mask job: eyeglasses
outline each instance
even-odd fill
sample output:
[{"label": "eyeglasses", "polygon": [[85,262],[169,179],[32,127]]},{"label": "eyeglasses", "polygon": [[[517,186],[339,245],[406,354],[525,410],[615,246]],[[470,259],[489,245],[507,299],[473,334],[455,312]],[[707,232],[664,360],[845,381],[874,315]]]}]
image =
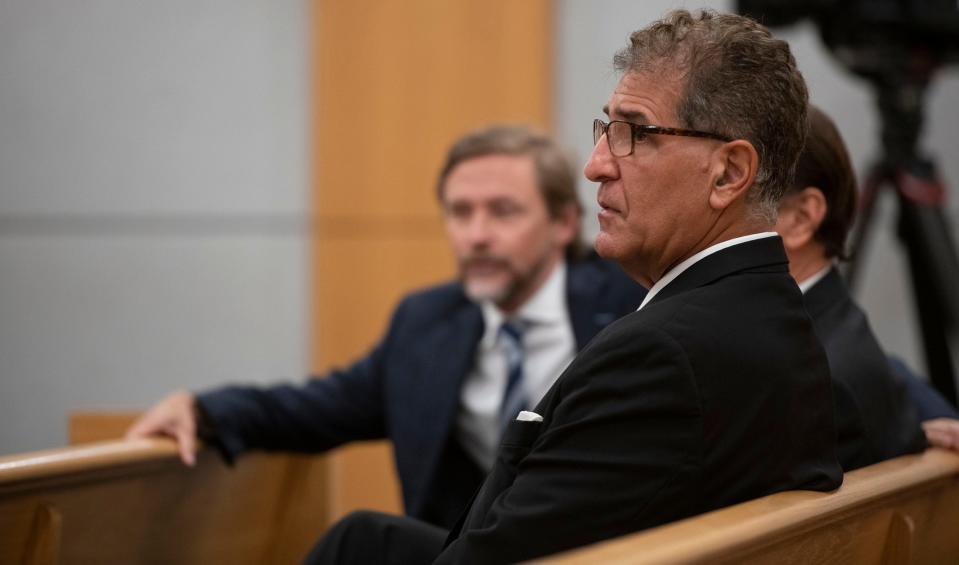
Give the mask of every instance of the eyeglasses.
[{"label": "eyeglasses", "polygon": [[633,123],[624,121],[614,120],[607,123],[599,119],[593,119],[593,135],[594,145],[598,143],[601,138],[605,133],[611,154],[618,157],[623,157],[632,155],[635,141],[642,141],[650,134],[668,135],[707,138],[728,142],[734,138],[713,133],[694,130]]}]

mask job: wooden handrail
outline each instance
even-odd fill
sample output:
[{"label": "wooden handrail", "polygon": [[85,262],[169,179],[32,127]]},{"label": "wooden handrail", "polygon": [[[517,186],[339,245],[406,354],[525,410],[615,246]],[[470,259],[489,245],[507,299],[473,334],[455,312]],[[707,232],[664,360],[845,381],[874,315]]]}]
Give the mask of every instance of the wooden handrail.
[{"label": "wooden handrail", "polygon": [[195,468],[187,468],[180,460],[175,441],[164,439],[103,441],[56,449],[0,457],[0,563],[121,563],[142,564],[163,562],[193,564],[220,562],[247,564],[300,561],[322,533],[327,513],[322,490],[326,483],[325,458],[301,455],[251,453],[229,469],[213,449],[202,449]]},{"label": "wooden handrail", "polygon": [[[780,493],[545,559],[541,562],[565,565],[601,562],[613,564],[656,563],[664,564],[736,562],[739,558],[786,545],[800,546],[798,540],[811,540],[828,528],[850,529],[857,519],[872,520],[873,542],[901,548],[893,554],[903,563],[927,528],[938,522],[954,523],[955,515],[942,516],[959,505],[959,454],[933,449],[922,454],[898,458],[848,473],[842,487],[833,493],[794,491]],[[157,470],[182,468],[175,443],[164,438],[127,441],[107,441],[73,447],[0,457],[0,492],[10,496],[27,496],[50,485],[77,485],[82,489],[90,480],[102,481],[109,475],[126,476],[135,469],[151,474]],[[936,550],[946,551],[940,563],[959,556],[959,542],[938,534]],[[60,519],[59,505],[64,504],[66,520],[86,506],[74,506],[68,499],[54,498],[50,504],[51,516]],[[207,451],[203,456],[210,472],[209,462],[216,455]],[[75,542],[68,538],[63,549],[69,554]],[[819,541],[806,543],[805,550],[823,541],[820,535]],[[921,501],[931,498],[941,501],[934,505]],[[175,481],[167,470],[161,475]],[[914,529],[919,537],[913,542]]]},{"label": "wooden handrail", "polygon": [[176,442],[168,439],[151,439],[102,441],[83,445],[53,449],[0,457],[0,486],[21,482],[27,480],[35,480],[75,473],[96,471],[112,467],[172,461],[178,457]]},{"label": "wooden handrail", "polygon": [[901,457],[847,473],[842,487],[831,493],[792,491],[775,494],[638,533],[599,543],[538,561],[555,565],[566,565],[592,563],[617,564],[659,564],[715,562],[717,556],[730,555],[747,547],[754,548],[782,539],[784,535],[793,536],[861,511],[925,489],[933,489],[944,482],[955,481],[959,471],[959,454],[931,448],[923,454]]}]

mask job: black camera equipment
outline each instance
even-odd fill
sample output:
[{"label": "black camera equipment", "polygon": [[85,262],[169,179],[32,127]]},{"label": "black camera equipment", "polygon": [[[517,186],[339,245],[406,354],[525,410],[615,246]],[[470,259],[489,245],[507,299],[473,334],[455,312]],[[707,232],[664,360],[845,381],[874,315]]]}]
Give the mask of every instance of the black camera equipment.
[{"label": "black camera equipment", "polygon": [[954,0],[874,0],[840,1],[738,0],[738,10],[771,27],[788,25],[808,17],[817,25],[822,39],[837,60],[854,73],[868,80],[876,90],[881,123],[882,157],[871,168],[862,187],[859,217],[851,246],[852,256],[845,275],[851,286],[857,281],[879,192],[888,188],[897,193],[899,206],[898,235],[906,251],[910,267],[914,301],[918,312],[925,358],[931,383],[955,405],[957,401],[954,367],[948,339],[959,326],[959,261],[944,209],[946,191],[932,159],[919,154],[917,143],[922,129],[925,92],[939,67],[959,61],[959,4]]}]

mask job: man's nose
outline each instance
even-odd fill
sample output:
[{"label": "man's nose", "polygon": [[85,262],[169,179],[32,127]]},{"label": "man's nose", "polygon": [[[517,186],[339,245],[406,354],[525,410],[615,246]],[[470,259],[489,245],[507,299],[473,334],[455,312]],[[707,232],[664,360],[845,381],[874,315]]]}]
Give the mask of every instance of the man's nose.
[{"label": "man's nose", "polygon": [[584,174],[586,178],[593,182],[603,182],[615,178],[617,171],[615,159],[612,155],[609,149],[605,133],[594,146],[589,159],[586,164],[584,170]]},{"label": "man's nose", "polygon": [[488,244],[492,235],[491,221],[488,215],[484,213],[474,213],[470,219],[467,228],[467,234],[470,244],[475,247]]}]

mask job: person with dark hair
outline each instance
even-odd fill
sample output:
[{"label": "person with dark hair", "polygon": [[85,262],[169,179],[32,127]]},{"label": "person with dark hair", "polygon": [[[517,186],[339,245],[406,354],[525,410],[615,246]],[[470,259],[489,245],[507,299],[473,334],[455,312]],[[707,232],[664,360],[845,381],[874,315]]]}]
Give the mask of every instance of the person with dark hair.
[{"label": "person with dark hair", "polygon": [[308,557],[309,563],[516,563],[610,538],[791,488],[830,491],[843,482],[837,456],[829,366],[788,265],[781,239],[772,231],[781,197],[789,187],[806,134],[807,89],[787,44],[751,19],[736,15],[678,10],[630,36],[630,45],[614,59],[621,76],[605,108],[608,119],[593,122],[594,148],[584,174],[598,184],[599,224],[595,247],[599,255],[617,261],[632,278],[650,289],[639,309],[610,324],[583,349],[535,408],[521,413],[506,429],[492,470],[452,532],[409,519],[368,512],[352,513],[333,527]]},{"label": "person with dark hair", "polygon": [[228,461],[251,449],[321,452],[354,440],[390,438],[407,514],[449,529],[491,466],[504,425],[520,411],[536,404],[574,356],[602,327],[637,307],[646,291],[625,276],[619,268],[594,256],[580,257],[578,238],[582,208],[576,196],[574,171],[565,153],[550,138],[524,127],[498,126],[468,133],[453,144],[439,175],[437,190],[447,235],[459,264],[459,279],[406,295],[395,311],[384,338],[364,357],[352,365],[300,384],[268,387],[231,386],[195,395],[182,391],[170,395],[147,412],[127,431],[130,438],[164,433],[177,439],[184,462],[192,464],[196,435],[219,448]]},{"label": "person with dark hair", "polygon": [[839,460],[845,472],[904,454],[920,451],[926,446],[913,398],[908,395],[902,382],[896,378],[862,311],[852,300],[834,265],[835,260],[845,257],[846,237],[855,216],[857,193],[855,177],[842,137],[832,121],[818,108],[809,106],[809,133],[797,167],[796,177],[780,205],[776,229],[782,238],[790,263],[790,271],[804,293],[805,304],[826,351],[833,379]]}]

